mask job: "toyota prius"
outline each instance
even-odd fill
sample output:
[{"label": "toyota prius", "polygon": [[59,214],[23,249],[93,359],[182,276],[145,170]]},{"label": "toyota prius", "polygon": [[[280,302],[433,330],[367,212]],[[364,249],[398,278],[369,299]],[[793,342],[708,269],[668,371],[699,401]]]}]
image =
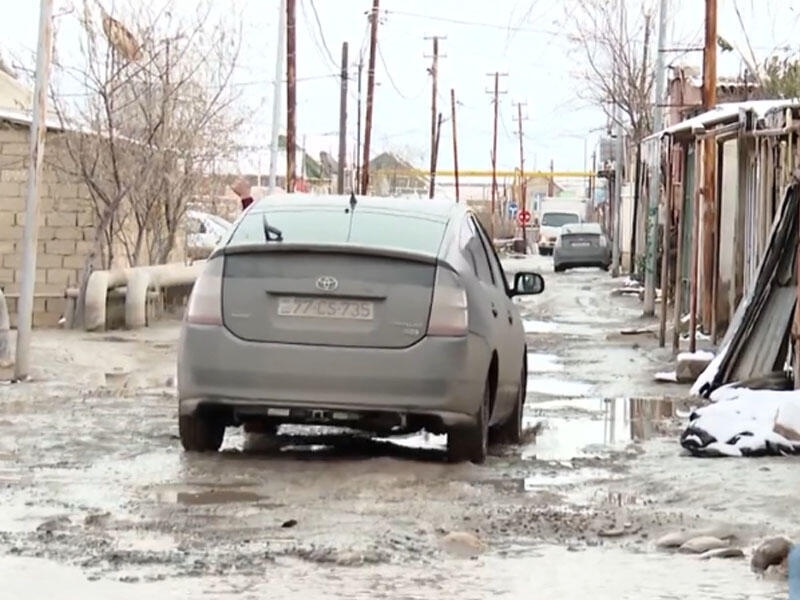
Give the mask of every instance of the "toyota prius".
[{"label": "toyota prius", "polygon": [[186,451],[216,451],[221,447],[226,427],[236,426],[271,432],[284,423],[342,426],[385,436],[409,434],[421,430],[447,434],[450,460],[483,462],[490,442],[519,443],[527,380],[526,339],[514,297],[542,293],[545,280],[536,272],[517,272],[509,285],[495,250],[479,220],[464,205],[450,201],[367,197],[273,195],[252,205],[240,216],[227,240],[212,253],[193,288],[182,325],[178,361],[179,433]]}]

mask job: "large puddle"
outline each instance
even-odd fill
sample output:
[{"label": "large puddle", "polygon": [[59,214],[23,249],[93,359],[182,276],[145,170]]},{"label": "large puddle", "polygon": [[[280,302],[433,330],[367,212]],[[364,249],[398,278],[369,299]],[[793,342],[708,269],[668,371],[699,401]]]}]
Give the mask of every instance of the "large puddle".
[{"label": "large puddle", "polygon": [[676,413],[676,404],[668,400],[639,398],[635,399],[612,399],[582,398],[527,403],[524,419],[525,426],[539,430],[534,443],[522,447],[522,457],[526,459],[561,461],[578,457],[599,456],[615,450],[622,450],[633,442],[645,441],[659,434],[665,420],[671,419]]},{"label": "large puddle", "polygon": [[250,578],[238,576],[168,579],[163,581],[139,582],[135,579],[89,581],[78,568],[63,566],[39,559],[0,557],[0,578],[4,600],[28,600],[34,598],[100,600],[139,600],[144,597],[174,600],[189,598],[221,599],[239,597],[281,599],[355,599],[384,600],[400,598],[435,600],[454,598],[476,600],[492,597],[515,599],[528,598],[558,598],[562,600],[782,600],[786,598],[786,583],[756,578],[742,560],[702,560],[684,555],[650,553],[646,554],[601,547],[572,552],[560,547],[541,547],[523,553],[503,556],[493,553],[468,561],[442,556],[435,566],[415,564],[394,565],[388,564],[364,568],[336,568],[285,560],[267,566],[264,577]]}]

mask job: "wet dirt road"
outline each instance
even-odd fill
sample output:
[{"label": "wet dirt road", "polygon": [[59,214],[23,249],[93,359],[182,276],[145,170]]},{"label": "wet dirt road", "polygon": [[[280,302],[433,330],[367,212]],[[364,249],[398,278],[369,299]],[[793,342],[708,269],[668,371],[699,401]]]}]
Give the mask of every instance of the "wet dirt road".
[{"label": "wet dirt road", "polygon": [[[229,429],[223,452],[213,456],[183,455],[177,437],[173,374],[175,323],[141,333],[97,336],[63,332],[40,336],[36,352],[48,365],[35,384],[0,387],[0,598],[186,598],[422,598],[549,597],[578,598],[783,598],[786,584],[757,579],[742,561],[705,560],[656,551],[654,537],[677,528],[725,524],[734,528],[743,546],[774,529],[790,534],[794,490],[776,491],[775,481],[793,481],[791,463],[774,460],[751,462],[698,461],[681,457],[674,434],[681,387],[654,387],[652,373],[664,367],[652,336],[623,336],[620,330],[639,324],[636,300],[610,297],[614,284],[604,272],[588,270],[555,275],[547,257],[507,262],[510,271],[532,264],[546,275],[548,291],[521,306],[529,336],[531,370],[525,420],[530,432],[523,447],[497,448],[484,466],[446,464],[442,438],[421,436],[388,442],[342,432],[284,428],[278,437],[249,440]],[[756,488],[730,492],[737,482]]]}]

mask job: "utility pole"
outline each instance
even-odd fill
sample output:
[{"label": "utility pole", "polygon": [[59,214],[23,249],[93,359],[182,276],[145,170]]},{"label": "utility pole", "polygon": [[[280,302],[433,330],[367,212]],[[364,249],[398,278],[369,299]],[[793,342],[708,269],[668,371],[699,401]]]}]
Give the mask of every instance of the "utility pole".
[{"label": "utility pole", "polygon": [[457,134],[456,117],[456,102],[454,89],[451,88],[450,92],[451,102],[452,139],[453,141],[453,154],[454,170],[455,188],[456,202],[460,203],[459,177],[458,160]]},{"label": "utility pole", "polygon": [[[704,174],[702,224],[702,269],[701,273],[702,321],[708,332],[712,331],[713,305],[716,274],[715,269],[715,258],[717,246],[716,207],[716,140],[712,137],[708,137],[704,140],[703,155],[703,170]],[[716,104],[717,71],[716,67],[717,49],[717,0],[705,0],[705,42],[703,58],[703,105],[705,110],[711,110]]]},{"label": "utility pole", "polygon": [[361,179],[361,155],[362,133],[362,84],[363,62],[363,54],[359,56],[358,70],[357,95],[357,133],[356,156],[355,162],[356,166],[355,180],[355,184],[354,188],[357,192],[360,191]]},{"label": "utility pole", "polygon": [[553,176],[554,170],[554,161],[552,158],[549,165],[550,175],[548,182],[548,197],[555,197],[555,189],[554,174]]},{"label": "utility pole", "polygon": [[436,149],[437,127],[438,64],[439,56],[439,39],[447,39],[438,36],[424,38],[427,40],[432,40],[433,48],[433,52],[431,56],[432,62],[429,72],[432,78],[431,117],[430,160],[430,181],[429,198],[433,198],[434,192],[434,187],[433,180],[435,176]]},{"label": "utility pole", "polygon": [[[520,209],[522,213],[526,212],[527,200],[527,184],[525,176],[524,163],[524,149],[523,140],[524,138],[522,108],[526,103],[517,102],[517,114],[519,143],[520,173]],[[527,224],[521,221],[522,234],[524,253],[527,254]]]},{"label": "utility pole", "polygon": [[[643,316],[647,317],[654,316],[655,312],[657,251],[658,247],[658,218],[661,175],[660,141],[658,145],[659,151],[656,157],[651,157],[649,195],[647,219],[648,228],[647,243],[647,251],[645,267],[645,284]],[[667,4],[666,0],[660,0],[659,11],[659,23],[655,72],[655,95],[653,120],[655,132],[660,132],[663,127],[663,107],[665,82],[664,51],[666,40]],[[666,302],[665,290],[662,290],[662,302]]]},{"label": "utility pole", "polygon": [[286,147],[286,189],[287,193],[293,193],[295,189],[296,135],[296,21],[295,14],[296,0],[286,0],[287,38],[287,124]]},{"label": "utility pole", "polygon": [[493,241],[494,237],[494,225],[497,197],[497,141],[498,127],[499,105],[499,97],[500,93],[499,86],[499,80],[500,76],[507,76],[507,73],[502,73],[496,72],[493,74],[487,74],[494,77],[494,87],[493,92],[486,93],[493,93],[493,139],[491,156],[492,172],[491,197],[491,206],[490,231]]},{"label": "utility pole", "polygon": [[342,48],[340,86],[340,105],[339,128],[339,140],[337,174],[337,194],[344,194],[344,183],[346,156],[347,118],[347,98],[348,76],[348,43],[343,41]]},{"label": "utility pole", "polygon": [[377,46],[377,36],[379,17],[379,0],[373,0],[372,10],[369,17],[371,22],[370,44],[367,89],[367,102],[366,109],[362,171],[361,191],[362,195],[367,195],[369,187],[369,160],[374,98],[376,56]]},{"label": "utility pole", "polygon": [[436,125],[436,133],[434,141],[433,157],[433,161],[430,174],[430,189],[429,198],[432,199],[434,195],[435,185],[435,181],[438,159],[439,146],[442,122],[443,120],[443,116],[441,112],[438,115]]},{"label": "utility pole", "polygon": [[[612,268],[612,277],[616,278],[620,276],[621,240],[621,192],[623,175],[624,133],[621,121],[622,117],[619,105],[615,103],[613,110],[613,116],[616,132],[616,151],[614,180],[613,223]],[[619,3],[619,30],[624,32],[625,26],[624,2]],[[620,65],[615,64],[614,68],[621,68]]]},{"label": "utility pole", "polygon": [[269,177],[269,192],[274,194],[277,184],[277,163],[279,152],[279,137],[282,107],[282,89],[285,55],[286,21],[287,11],[286,0],[281,0],[279,8],[279,20],[275,73],[273,83],[273,107],[270,152]]},{"label": "utility pole", "polygon": [[53,21],[52,23],[53,0],[41,0],[40,11],[35,89],[30,141],[26,205],[22,249],[23,253],[22,260],[20,291],[17,312],[17,339],[14,377],[16,381],[26,380],[30,373],[30,347],[31,343],[38,240],[39,186],[42,176],[42,166],[46,134],[46,115],[48,84],[52,53]]}]

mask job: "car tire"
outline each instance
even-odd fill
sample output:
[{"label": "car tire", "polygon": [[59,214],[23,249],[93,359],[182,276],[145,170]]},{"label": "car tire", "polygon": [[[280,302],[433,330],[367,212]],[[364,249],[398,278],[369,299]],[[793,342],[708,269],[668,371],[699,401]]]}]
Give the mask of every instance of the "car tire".
[{"label": "car tire", "polygon": [[509,445],[516,445],[521,443],[523,430],[523,416],[524,406],[527,390],[527,365],[523,365],[518,392],[514,408],[512,412],[504,422],[492,430],[491,442],[495,443]]},{"label": "car tire", "polygon": [[210,415],[195,412],[194,414],[179,416],[179,433],[182,446],[187,452],[215,452],[220,449],[224,437],[225,425]]},{"label": "car tire", "polygon": [[565,267],[561,265],[555,265],[554,268],[554,270],[556,273],[560,273],[565,271]]},{"label": "car tire", "polygon": [[448,432],[447,449],[449,462],[460,462],[469,461],[476,464],[482,464],[487,457],[489,441],[489,422],[490,416],[489,411],[491,400],[491,390],[488,378],[485,386],[481,405],[472,424],[453,428]]}]

